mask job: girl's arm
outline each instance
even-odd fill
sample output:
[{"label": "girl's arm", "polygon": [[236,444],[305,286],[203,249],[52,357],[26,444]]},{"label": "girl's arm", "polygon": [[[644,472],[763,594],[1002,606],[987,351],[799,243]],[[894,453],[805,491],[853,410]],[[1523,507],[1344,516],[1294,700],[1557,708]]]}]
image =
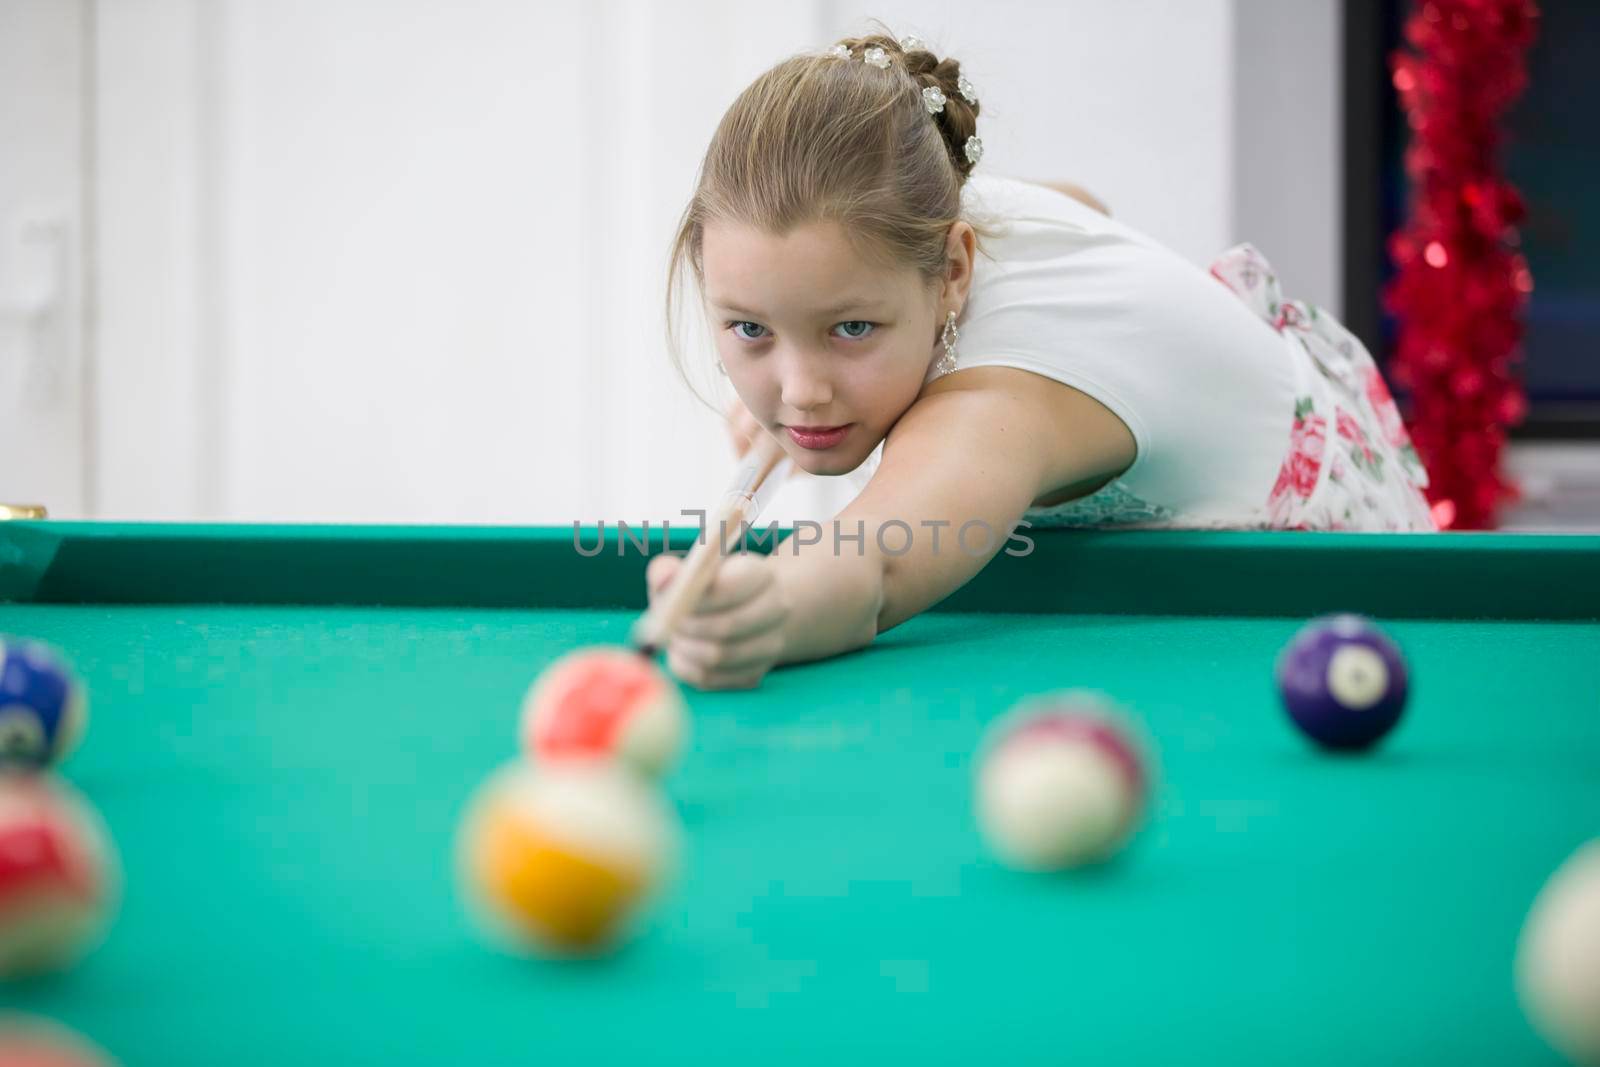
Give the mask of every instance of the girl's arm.
[{"label": "girl's arm", "polygon": [[[932,382],[887,436],[878,469],[860,495],[823,529],[820,541],[805,545],[801,526],[768,556],[740,552],[724,560],[694,611],[682,620],[668,642],[668,665],[679,678],[702,689],[754,687],[776,665],[824,658],[864,647],[877,635],[937,603],[969,581],[1005,545],[1015,524],[1033,501],[1065,486],[1092,486],[1124,470],[1134,460],[1134,440],[1116,416],[1080,392],[1026,371],[980,366]],[[652,601],[672,580],[682,561],[663,553],[651,560],[645,577]],[[962,525],[971,523],[964,547],[959,535]]]}]

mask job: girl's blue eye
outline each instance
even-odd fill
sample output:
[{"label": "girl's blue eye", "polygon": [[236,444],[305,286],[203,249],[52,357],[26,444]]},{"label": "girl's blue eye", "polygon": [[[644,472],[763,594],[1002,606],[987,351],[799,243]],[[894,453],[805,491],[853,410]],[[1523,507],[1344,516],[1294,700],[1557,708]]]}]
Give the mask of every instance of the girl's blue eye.
[{"label": "girl's blue eye", "polygon": [[[847,332],[843,335],[846,339],[859,340],[869,336],[876,327],[876,324],[863,320],[850,320],[836,325],[844,327],[865,327],[864,332]],[[762,339],[759,335],[752,335],[744,331],[742,327],[752,327],[756,330],[766,329],[754,323],[742,320],[729,322],[728,327],[736,336],[743,340],[752,341]]]}]

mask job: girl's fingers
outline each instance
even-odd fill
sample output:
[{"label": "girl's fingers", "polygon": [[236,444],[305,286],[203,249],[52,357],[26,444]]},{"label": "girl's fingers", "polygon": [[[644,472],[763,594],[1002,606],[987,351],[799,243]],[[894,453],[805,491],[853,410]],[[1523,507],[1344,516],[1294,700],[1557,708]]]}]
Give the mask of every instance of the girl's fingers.
[{"label": "girl's fingers", "polygon": [[646,576],[648,601],[653,603],[657,596],[671,581],[682,566],[683,560],[679,557],[664,553],[652,558],[647,565]]},{"label": "girl's fingers", "polygon": [[770,631],[731,643],[707,641],[675,633],[669,645],[669,664],[676,662],[675,673],[688,672],[700,677],[736,677],[758,670],[763,672],[774,663],[779,652],[780,639]]},{"label": "girl's fingers", "polygon": [[669,654],[668,666],[671,671],[682,683],[703,690],[729,690],[752,689],[758,687],[766,672],[762,669],[730,674],[706,669],[692,664],[686,665],[672,659]]},{"label": "girl's fingers", "polygon": [[773,579],[768,559],[745,552],[736,552],[721,560],[714,577],[702,596],[694,614],[699,615],[714,615],[737,607],[752,599],[770,586]]},{"label": "girl's fingers", "polygon": [[723,642],[761,635],[783,623],[785,617],[773,601],[767,598],[756,596],[734,608],[710,613],[698,612],[685,616],[677,625],[674,633],[703,641]]}]

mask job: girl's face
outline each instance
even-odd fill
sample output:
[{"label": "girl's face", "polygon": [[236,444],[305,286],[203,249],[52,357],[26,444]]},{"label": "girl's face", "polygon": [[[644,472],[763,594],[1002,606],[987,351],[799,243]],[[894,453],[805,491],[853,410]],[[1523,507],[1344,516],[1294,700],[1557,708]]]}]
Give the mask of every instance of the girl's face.
[{"label": "girl's face", "polygon": [[708,224],[703,234],[702,261],[707,310],[719,354],[733,386],[752,415],[779,439],[798,467],[817,475],[844,475],[860,465],[918,396],[933,358],[947,309],[960,312],[970,274],[970,240],[961,240],[964,222],[953,226],[951,244],[963,257],[954,285],[929,288],[915,271],[883,273],[862,264],[837,223],[802,226],[781,237],[729,223]]}]

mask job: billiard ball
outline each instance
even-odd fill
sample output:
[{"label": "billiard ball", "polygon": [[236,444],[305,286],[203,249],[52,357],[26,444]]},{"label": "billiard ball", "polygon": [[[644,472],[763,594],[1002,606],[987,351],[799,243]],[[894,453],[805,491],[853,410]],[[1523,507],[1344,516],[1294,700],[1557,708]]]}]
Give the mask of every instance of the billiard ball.
[{"label": "billiard ball", "polygon": [[469,914],[492,941],[516,954],[567,957],[596,955],[618,944],[634,932],[649,900],[668,879],[675,862],[680,832],[674,815],[654,784],[614,761],[571,761],[535,766],[519,761],[494,774],[473,796],[456,834],[458,880]]},{"label": "billiard ball", "polygon": [[64,658],[44,643],[0,637],[0,770],[37,769],[55,764],[69,754],[79,742],[87,724],[87,701],[85,689],[69,668]]},{"label": "billiard ball", "polygon": [[1042,871],[1072,868],[1103,861],[1121,849],[1137,829],[1145,809],[1150,777],[1144,748],[1116,706],[1092,693],[1068,691],[1038,696],[1022,702],[989,729],[979,756],[975,806],[980,829],[992,850],[1007,864],[1022,870]]},{"label": "billiard ball", "polygon": [[112,1067],[112,1061],[104,1051],[79,1034],[52,1021],[37,1017],[0,1012],[0,1067]]},{"label": "billiard ball", "polygon": [[1554,873],[1537,896],[1524,923],[1517,950],[1516,984],[1525,1013],[1550,1044],[1578,1063],[1600,1064],[1600,838],[1585,844]]},{"label": "billiard ball", "polygon": [[662,776],[676,761],[687,730],[687,709],[677,685],[654,663],[631,649],[604,647],[570,652],[545,669],[529,689],[522,704],[521,737],[524,750],[538,762],[615,758],[648,776]]},{"label": "billiard ball", "polygon": [[1343,614],[1314,619],[1303,627],[1282,650],[1276,665],[1276,680],[1281,698],[1292,721],[1316,743],[1335,750],[1358,750],[1371,747],[1391,731],[1400,719],[1408,696],[1408,672],[1399,647],[1372,622],[1358,615]]},{"label": "billiard ball", "polygon": [[73,964],[95,944],[115,911],[120,893],[120,866],[107,834],[95,810],[69,787],[45,773],[0,777],[0,977],[18,977],[63,969]]}]

